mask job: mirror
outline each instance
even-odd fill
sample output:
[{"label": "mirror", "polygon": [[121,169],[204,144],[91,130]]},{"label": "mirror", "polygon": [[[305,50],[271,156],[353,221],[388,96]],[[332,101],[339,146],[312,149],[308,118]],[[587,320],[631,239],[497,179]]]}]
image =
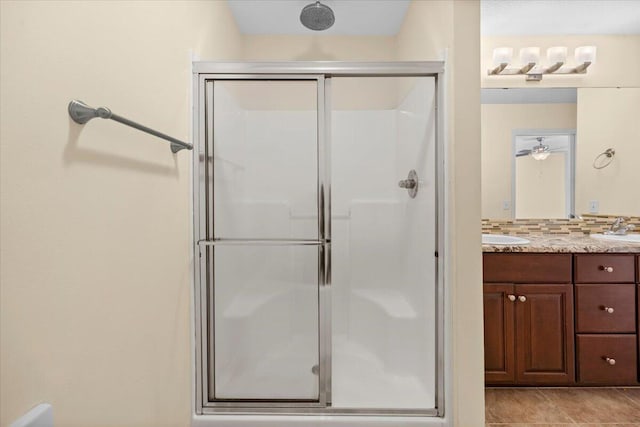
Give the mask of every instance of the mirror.
[{"label": "mirror", "polygon": [[574,149],[575,131],[561,131],[535,130],[530,132],[514,131],[514,161],[512,177],[512,201],[515,218],[566,218],[575,217],[574,208],[574,184],[575,180],[574,161]]},{"label": "mirror", "polygon": [[636,216],[640,215],[640,192],[637,187],[640,179],[640,88],[540,88],[482,89],[482,148],[482,217],[494,219],[547,218],[571,218],[587,214],[594,214]]}]

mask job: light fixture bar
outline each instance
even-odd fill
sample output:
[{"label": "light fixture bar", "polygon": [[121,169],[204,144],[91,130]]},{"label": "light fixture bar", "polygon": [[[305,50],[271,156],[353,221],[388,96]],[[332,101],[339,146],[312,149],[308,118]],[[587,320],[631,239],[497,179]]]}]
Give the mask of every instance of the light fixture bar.
[{"label": "light fixture bar", "polygon": [[560,75],[581,74],[586,74],[588,67],[595,62],[596,54],[596,46],[583,46],[576,48],[574,53],[577,66],[573,67],[565,67],[567,55],[567,48],[563,46],[556,46],[547,49],[547,62],[552,65],[545,68],[535,66],[539,63],[540,49],[537,47],[528,47],[520,49],[520,60],[521,64],[527,64],[520,67],[509,67],[511,60],[513,49],[508,47],[496,48],[493,53],[493,60],[496,67],[488,70],[488,75],[498,76],[515,75],[525,75],[527,81],[541,81],[544,74],[556,74]]},{"label": "light fixture bar", "polygon": [[500,74],[505,70],[508,65],[509,64],[505,62],[498,65],[498,66],[491,70],[490,69],[488,75],[496,75]]}]

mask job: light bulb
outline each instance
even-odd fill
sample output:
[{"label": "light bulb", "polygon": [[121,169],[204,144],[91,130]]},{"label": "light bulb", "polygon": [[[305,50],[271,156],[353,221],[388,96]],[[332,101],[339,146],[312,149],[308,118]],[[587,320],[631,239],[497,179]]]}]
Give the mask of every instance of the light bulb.
[{"label": "light bulb", "polygon": [[565,63],[567,56],[567,47],[559,46],[555,47],[551,47],[547,49],[547,59],[550,65],[553,65],[559,63]]},{"label": "light bulb", "polygon": [[575,56],[576,64],[580,65],[588,62],[592,64],[596,62],[596,46],[583,46],[575,48]]},{"label": "light bulb", "polygon": [[539,62],[540,54],[540,47],[528,47],[520,49],[520,60],[522,64],[532,64],[530,63],[536,64]]},{"label": "light bulb", "polygon": [[513,55],[513,48],[507,47],[501,47],[493,49],[493,63],[496,65],[507,63],[507,64],[511,62]]}]

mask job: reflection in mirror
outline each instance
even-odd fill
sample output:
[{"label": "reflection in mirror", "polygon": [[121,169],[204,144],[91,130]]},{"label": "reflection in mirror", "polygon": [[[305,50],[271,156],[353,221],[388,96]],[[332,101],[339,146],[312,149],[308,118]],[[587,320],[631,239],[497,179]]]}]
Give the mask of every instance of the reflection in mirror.
[{"label": "reflection in mirror", "polygon": [[[551,139],[554,135],[575,135],[576,123],[576,106],[577,92],[575,88],[552,89],[532,89],[482,89],[481,117],[482,121],[481,149],[482,155],[482,218],[504,219],[523,218],[566,218],[573,212],[571,200],[565,200],[572,196],[573,186],[571,159],[574,151],[567,148],[566,155],[554,154],[543,160],[535,160],[530,152],[541,143],[535,138],[542,137],[547,138],[541,146],[550,145],[556,154],[560,148],[559,141]],[[559,179],[551,178],[551,164],[557,164],[555,174]],[[548,203],[553,192],[558,202]]]},{"label": "reflection in mirror", "polygon": [[574,186],[574,142],[575,134],[570,132],[558,133],[549,133],[543,130],[528,133],[514,131],[514,162],[512,187],[514,191],[512,198],[515,218],[566,218],[573,217]]},{"label": "reflection in mirror", "polygon": [[[481,119],[482,123],[481,151],[482,155],[482,217],[494,219],[535,218],[568,218],[574,215],[640,216],[640,198],[637,188],[640,177],[638,162],[640,155],[640,87],[606,88],[540,88],[482,89]],[[543,150],[538,157],[544,157],[547,144],[550,156],[543,160],[534,160],[534,150]],[[615,151],[615,155],[607,159],[606,166],[601,165],[603,153]],[[565,142],[561,143],[555,138],[565,134]],[[566,152],[561,146],[566,146],[566,134],[570,141]]]}]

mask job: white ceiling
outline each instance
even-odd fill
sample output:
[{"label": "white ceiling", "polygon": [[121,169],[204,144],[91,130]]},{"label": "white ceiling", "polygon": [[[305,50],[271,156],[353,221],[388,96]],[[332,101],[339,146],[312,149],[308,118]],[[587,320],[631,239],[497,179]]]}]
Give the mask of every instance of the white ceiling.
[{"label": "white ceiling", "polygon": [[640,0],[482,0],[481,7],[482,20],[481,25],[482,35],[542,35],[603,34],[640,34]]},{"label": "white ceiling", "polygon": [[[640,34],[640,0],[481,0],[482,35],[537,35],[606,34]],[[325,0],[321,2],[334,10],[336,20],[334,26],[326,31],[318,32],[307,29],[299,21],[300,12],[305,5],[310,4],[315,0],[227,0],[241,32],[245,34],[300,34],[363,35],[396,35],[401,27],[411,0]]]},{"label": "white ceiling", "polygon": [[399,31],[411,0],[322,0],[321,2],[333,9],[335,16],[335,24],[330,29],[320,32],[307,29],[300,22],[299,18],[302,8],[308,4],[314,3],[316,0],[227,0],[241,33],[257,35],[297,34],[364,35],[395,35]]}]

